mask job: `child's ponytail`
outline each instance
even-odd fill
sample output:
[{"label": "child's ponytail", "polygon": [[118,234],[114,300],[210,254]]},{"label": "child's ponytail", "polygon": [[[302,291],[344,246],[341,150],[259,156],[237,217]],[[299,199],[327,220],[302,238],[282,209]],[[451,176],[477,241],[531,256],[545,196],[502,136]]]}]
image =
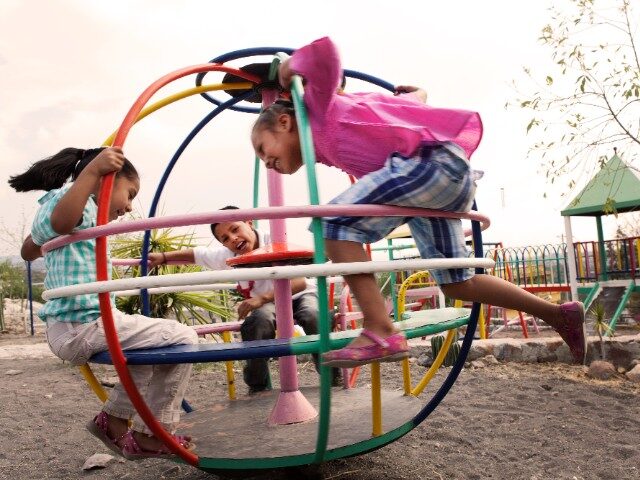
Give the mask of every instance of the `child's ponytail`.
[{"label": "child's ponytail", "polygon": [[48,191],[62,187],[69,179],[75,180],[81,172],[104,148],[99,148],[86,150],[75,148],[65,148],[53,156],[46,158],[35,163],[25,172],[19,175],[11,176],[8,182],[12,188],[19,192],[23,192],[35,190],[43,190]]}]

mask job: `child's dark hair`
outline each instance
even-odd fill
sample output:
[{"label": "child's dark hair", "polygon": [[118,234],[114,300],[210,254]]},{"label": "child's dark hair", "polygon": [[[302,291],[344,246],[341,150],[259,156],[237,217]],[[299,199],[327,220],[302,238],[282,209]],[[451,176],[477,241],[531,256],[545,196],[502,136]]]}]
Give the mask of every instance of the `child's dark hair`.
[{"label": "child's dark hair", "polygon": [[[48,191],[62,187],[68,180],[75,181],[81,172],[105,147],[85,150],[71,147],[64,149],[52,156],[41,160],[31,165],[27,171],[19,175],[11,176],[8,182],[10,186],[20,193],[34,190],[43,190]],[[123,167],[116,176],[124,176],[132,180],[139,178],[138,172],[129,160],[125,160]]]},{"label": "child's dark hair", "polygon": [[252,130],[254,132],[260,129],[267,128],[270,130],[274,130],[278,116],[282,114],[287,114],[291,116],[295,119],[295,112],[293,103],[291,101],[283,99],[279,99],[261,112],[254,124]]},{"label": "child's dark hair", "polygon": [[[232,205],[228,205],[219,209],[220,210],[235,210],[239,209],[239,207]],[[210,224],[210,228],[213,235],[216,239],[215,230],[216,226],[222,222],[218,222]]]}]

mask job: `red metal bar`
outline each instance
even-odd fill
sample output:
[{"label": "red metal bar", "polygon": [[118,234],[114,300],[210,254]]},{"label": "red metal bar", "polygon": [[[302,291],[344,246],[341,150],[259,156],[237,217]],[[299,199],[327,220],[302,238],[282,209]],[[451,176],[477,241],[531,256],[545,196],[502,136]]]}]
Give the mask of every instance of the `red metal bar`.
[{"label": "red metal bar", "polygon": [[[198,456],[184,448],[172,435],[168,433],[156,419],[138,390],[129,373],[126,362],[114,323],[109,292],[99,293],[100,310],[107,342],[112,361],[120,380],[132,403],[145,423],[156,437],[160,440],[174,453],[188,463],[194,466],[198,466]],[[233,74],[254,82],[260,82],[259,78],[236,69],[231,68],[216,64],[206,64],[187,67],[168,74],[162,77],[147,88],[134,103],[125,117],[114,139],[113,146],[122,147],[129,132],[144,106],[155,93],[162,87],[171,82],[188,75],[208,71],[220,71]],[[97,227],[109,223],[109,209],[115,173],[104,175],[100,191],[97,219]],[[97,237],[96,242],[96,264],[98,281],[108,280],[107,243],[106,237]]]}]

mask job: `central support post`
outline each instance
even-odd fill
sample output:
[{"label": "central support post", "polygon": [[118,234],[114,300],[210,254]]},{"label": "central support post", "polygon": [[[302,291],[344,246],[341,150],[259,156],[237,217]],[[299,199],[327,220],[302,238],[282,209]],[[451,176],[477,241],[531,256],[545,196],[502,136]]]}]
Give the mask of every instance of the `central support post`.
[{"label": "central support post", "polygon": [[[269,417],[269,424],[279,425],[303,422],[315,418],[318,414],[316,410],[299,390],[297,371],[297,362],[295,356],[279,357],[279,371],[281,390],[275,405]],[[279,338],[293,338],[294,332],[291,287],[290,281],[286,279],[274,280],[274,298],[276,309],[276,326]],[[267,170],[268,197],[270,206],[284,206],[284,198],[281,174],[273,170]],[[286,230],[286,224],[284,219],[269,219],[271,239],[272,243],[286,243],[287,239]],[[272,90],[262,90],[263,109],[272,104],[276,99],[276,92]]]}]

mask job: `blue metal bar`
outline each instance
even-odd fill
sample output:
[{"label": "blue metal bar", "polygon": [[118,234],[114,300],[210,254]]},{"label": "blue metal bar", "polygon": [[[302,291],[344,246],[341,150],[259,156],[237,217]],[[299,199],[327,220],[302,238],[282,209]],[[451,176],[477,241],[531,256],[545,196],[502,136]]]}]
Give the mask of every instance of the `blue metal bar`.
[{"label": "blue metal bar", "polygon": [[[215,117],[229,106],[234,104],[243,100],[252,93],[247,91],[245,94],[228,100],[204,117],[186,137],[174,154],[166,168],[156,190],[148,216],[150,218],[155,216],[160,197],[171,173],[179,158],[186,148],[199,132]],[[141,276],[146,276],[148,273],[148,267],[147,262],[151,231],[147,230],[144,235],[141,256]],[[141,292],[142,308],[143,315],[148,316],[150,311],[148,291],[144,288]]]},{"label": "blue metal bar", "polygon": [[[460,372],[463,368],[473,340],[479,317],[481,304],[474,301],[472,308],[467,328],[458,357],[450,372],[438,390],[427,404],[412,420],[416,426],[426,419],[429,414],[437,407],[447,394],[455,382]],[[483,258],[482,243],[482,236],[480,223],[476,221],[472,221],[472,234],[475,258]],[[484,269],[480,268],[476,268],[474,273],[479,274],[484,274]],[[473,210],[477,210],[477,205],[474,199]]]},{"label": "blue metal bar", "polygon": [[28,261],[26,263],[28,290],[29,312],[30,314],[30,328],[31,336],[34,336],[35,332],[34,324],[33,303],[32,277],[31,263],[32,262]]}]

